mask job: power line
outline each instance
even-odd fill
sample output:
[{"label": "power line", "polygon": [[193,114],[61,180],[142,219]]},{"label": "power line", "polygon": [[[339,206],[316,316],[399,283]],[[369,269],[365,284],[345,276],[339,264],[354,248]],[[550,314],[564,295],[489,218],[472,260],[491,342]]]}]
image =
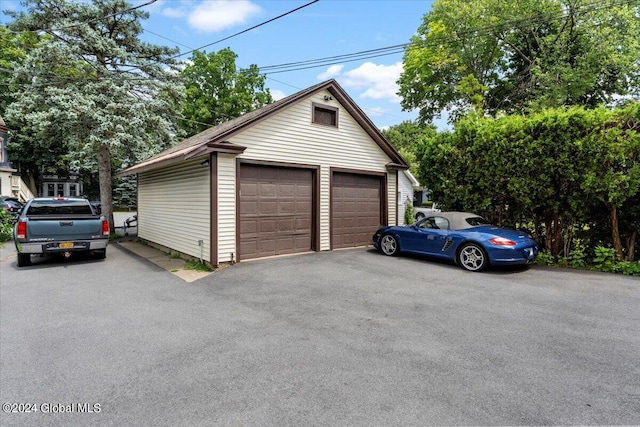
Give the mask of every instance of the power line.
[{"label": "power line", "polygon": [[310,2],[289,11],[268,20],[236,33],[221,39],[192,50],[184,52],[167,59],[174,59],[205,48],[224,41],[250,31],[257,28],[289,15],[307,7],[313,4],[318,2],[320,0],[314,0]]},{"label": "power line", "polygon": [[25,30],[21,31],[9,30],[11,33],[18,34],[25,32],[33,33],[48,32],[59,32],[68,29],[77,27],[102,20],[120,15],[152,4],[158,0],[149,0],[148,2],[138,6],[133,7],[120,11],[116,12],[112,14],[82,22],[58,28],[52,29]]},{"label": "power line", "polygon": [[[268,20],[236,33],[221,39],[213,42],[185,52],[180,53],[176,55],[166,58],[165,61],[169,61],[205,48],[240,35],[284,17],[296,12],[313,4],[318,2],[320,0],[314,0],[310,2],[289,11]],[[164,61],[157,61],[148,65],[154,65]]]},{"label": "power line", "polygon": [[[437,38],[424,39],[418,42],[412,42],[356,52],[308,60],[258,67],[261,74],[266,75],[297,71],[306,69],[323,67],[340,63],[351,62],[396,54],[409,49],[419,48],[427,44],[452,42],[450,35]],[[543,15],[537,15],[504,22],[495,25],[472,28],[457,33],[457,37],[472,35],[484,35],[489,34],[493,31],[503,29],[524,22],[541,22],[545,19],[558,20],[573,16],[567,12],[559,16]],[[583,14],[612,7],[639,2],[637,0],[624,0],[608,2],[604,0],[599,0],[582,6],[576,13]],[[320,0],[315,0],[291,11],[213,43],[203,46],[208,46],[246,32],[308,6]],[[131,80],[148,80],[153,78],[141,76],[131,76]],[[203,48],[203,47],[168,58],[172,59]],[[159,61],[146,65],[153,65],[161,62]]]},{"label": "power line", "polygon": [[151,34],[166,40],[176,44],[187,48],[188,49],[193,49],[193,48],[184,44],[166,37],[147,29],[143,28],[143,31],[147,33]]},{"label": "power line", "polygon": [[[375,58],[397,54],[409,49],[419,48],[426,44],[443,43],[453,42],[452,38],[448,35],[437,38],[424,39],[419,42],[414,42],[340,55],[295,62],[259,67],[260,72],[264,74],[276,74],[297,71],[314,68],[319,68],[324,66]],[[494,31],[524,23],[539,23],[546,19],[559,20],[571,17],[571,12],[555,16],[551,14],[530,16],[493,25],[473,28],[456,33],[458,37],[474,35],[480,36],[490,34]],[[583,5],[574,12],[582,15],[596,11],[638,2],[638,0],[624,0],[608,2],[604,0],[600,0]]]}]

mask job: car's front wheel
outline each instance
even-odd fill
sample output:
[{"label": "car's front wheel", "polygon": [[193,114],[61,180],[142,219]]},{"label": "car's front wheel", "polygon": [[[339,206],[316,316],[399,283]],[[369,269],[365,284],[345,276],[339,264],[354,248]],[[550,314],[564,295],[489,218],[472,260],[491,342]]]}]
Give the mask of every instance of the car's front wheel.
[{"label": "car's front wheel", "polygon": [[425,218],[425,214],[421,212],[418,212],[417,214],[416,212],[415,219],[418,221],[424,218]]},{"label": "car's front wheel", "polygon": [[382,252],[386,255],[391,256],[397,255],[399,252],[399,247],[397,239],[393,235],[389,234],[386,234],[382,236],[380,243],[380,248]]},{"label": "car's front wheel", "polygon": [[489,263],[487,254],[480,246],[474,243],[470,243],[464,245],[460,250],[458,254],[458,264],[467,271],[482,271],[487,267]]}]

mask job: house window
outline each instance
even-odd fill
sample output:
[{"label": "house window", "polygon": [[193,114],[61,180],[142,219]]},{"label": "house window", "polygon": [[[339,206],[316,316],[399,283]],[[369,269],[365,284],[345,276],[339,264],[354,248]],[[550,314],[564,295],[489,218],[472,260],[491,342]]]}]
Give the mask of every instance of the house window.
[{"label": "house window", "polygon": [[338,127],[338,108],[313,103],[312,109],[313,107],[312,122],[314,123],[334,127]]}]

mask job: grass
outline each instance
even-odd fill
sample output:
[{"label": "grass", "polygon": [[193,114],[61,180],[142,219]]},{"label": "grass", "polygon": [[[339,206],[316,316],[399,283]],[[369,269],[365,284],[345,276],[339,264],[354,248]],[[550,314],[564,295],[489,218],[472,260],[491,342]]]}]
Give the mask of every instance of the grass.
[{"label": "grass", "polygon": [[186,262],[184,269],[187,270],[192,270],[204,272],[211,272],[212,270],[207,264],[203,263],[202,263],[198,260],[190,260]]}]

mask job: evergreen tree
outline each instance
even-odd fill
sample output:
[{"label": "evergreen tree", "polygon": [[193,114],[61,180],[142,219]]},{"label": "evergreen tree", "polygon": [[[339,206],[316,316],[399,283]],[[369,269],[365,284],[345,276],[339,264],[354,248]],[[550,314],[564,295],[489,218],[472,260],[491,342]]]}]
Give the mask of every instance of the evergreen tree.
[{"label": "evergreen tree", "polygon": [[175,113],[183,92],[172,58],[176,50],[144,43],[139,38],[143,30],[139,21],[148,18],[148,13],[121,0],[93,0],[84,4],[63,0],[24,0],[26,12],[12,13],[14,20],[9,26],[10,30],[49,34],[36,48],[29,52],[23,63],[14,70],[13,81],[25,81],[13,95],[16,100],[7,107],[7,118],[26,125],[18,130],[23,153],[43,151],[42,146],[64,146],[68,151],[68,169],[98,172],[102,210],[113,228],[112,168],[125,167],[167,148],[178,135]]}]

